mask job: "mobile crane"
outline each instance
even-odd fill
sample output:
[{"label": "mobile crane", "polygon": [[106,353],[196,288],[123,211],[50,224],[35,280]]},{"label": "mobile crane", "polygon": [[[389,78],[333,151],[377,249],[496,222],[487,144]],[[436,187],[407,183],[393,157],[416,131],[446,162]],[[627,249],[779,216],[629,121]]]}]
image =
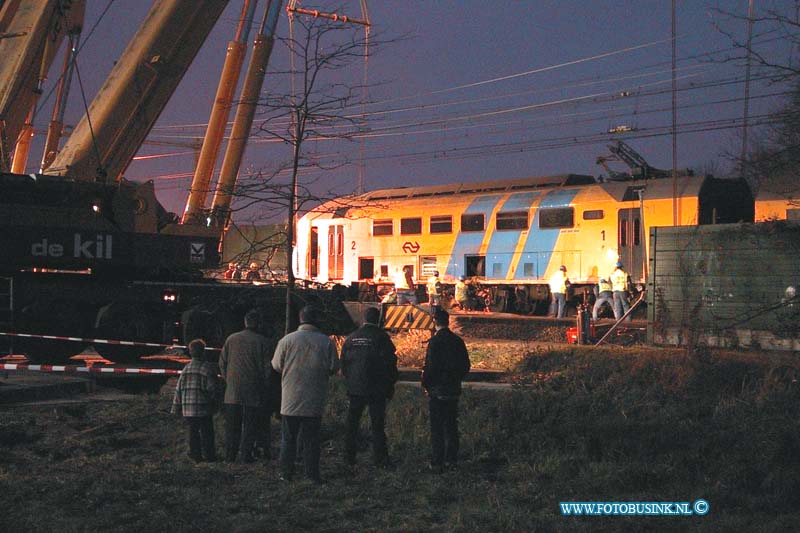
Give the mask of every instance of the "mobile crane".
[{"label": "mobile crane", "polygon": [[[17,340],[14,348],[34,360],[60,361],[83,350],[80,343],[65,344],[42,336],[92,337],[168,344],[201,335],[214,345],[240,326],[244,306],[277,307],[266,303],[279,291],[264,287],[224,284],[202,278],[203,271],[218,267],[220,242],[229,213],[230,201],[245,145],[242,141],[229,145],[212,209],[204,208],[205,197],[193,200],[191,212],[181,221],[158,204],[152,181],[135,184],[122,176],[223,10],[228,0],[157,0],[66,143],[49,164],[46,175],[14,173],[13,160],[19,156],[31,110],[60,41],[82,23],[83,0],[18,0],[4,3],[0,9],[0,57],[12,59],[0,63],[0,248],[0,272],[8,286],[10,316],[1,329],[48,335]],[[236,36],[230,46],[203,150],[209,152],[203,169],[197,171],[191,193],[209,190],[209,182],[245,54],[245,42],[257,1],[245,0]],[[256,38],[234,127],[238,140],[247,138],[272,45],[282,1],[270,0]],[[99,344],[94,347],[107,358],[120,362],[151,352],[152,348]]]}]

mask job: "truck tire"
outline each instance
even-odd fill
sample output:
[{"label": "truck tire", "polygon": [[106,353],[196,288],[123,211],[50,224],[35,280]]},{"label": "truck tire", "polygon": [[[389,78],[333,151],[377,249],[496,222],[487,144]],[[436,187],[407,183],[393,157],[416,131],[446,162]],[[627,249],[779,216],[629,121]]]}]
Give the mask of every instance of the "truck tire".
[{"label": "truck tire", "polygon": [[[90,319],[87,312],[74,302],[61,300],[38,300],[33,303],[24,307],[15,318],[15,328],[17,332],[39,335],[43,334],[58,336],[84,338],[90,331]],[[13,339],[13,352],[25,354],[33,363],[44,363],[61,364],[67,362],[69,358],[82,352],[86,345],[82,342],[18,337]]]},{"label": "truck tire", "polygon": [[[157,312],[149,311],[138,303],[117,301],[104,306],[98,311],[95,323],[95,338],[113,341],[128,341],[154,343],[161,343],[162,330],[160,316]],[[129,346],[114,344],[98,343],[93,346],[101,356],[115,363],[127,364],[136,362],[140,357],[156,354],[162,352],[163,348],[147,346]]]}]

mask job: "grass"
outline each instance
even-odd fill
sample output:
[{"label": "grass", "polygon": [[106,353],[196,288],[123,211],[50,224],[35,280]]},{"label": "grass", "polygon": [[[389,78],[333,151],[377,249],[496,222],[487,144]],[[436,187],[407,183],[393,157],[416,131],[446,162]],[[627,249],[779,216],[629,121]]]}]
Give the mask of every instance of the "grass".
[{"label": "grass", "polygon": [[[473,337],[464,337],[469,353],[472,367],[476,369],[487,369],[507,371],[513,371],[515,367],[524,354],[531,351],[531,343],[524,340],[509,340],[481,339]],[[433,333],[427,330],[409,330],[393,333],[392,338],[397,350],[398,366],[408,368],[421,368],[424,363],[428,343]]]},{"label": "grass", "polygon": [[[166,410],[169,397],[154,395],[127,402],[6,407],[0,413],[0,485],[5,505],[1,529],[9,531],[266,531],[270,530],[367,531],[443,530],[447,531],[662,530],[794,530],[800,513],[800,400],[797,381],[800,366],[788,356],[665,352],[646,349],[599,349],[577,347],[531,351],[515,368],[516,385],[507,391],[466,390],[461,402],[462,466],[439,476],[427,473],[429,438],[426,401],[417,387],[400,387],[389,408],[387,433],[397,469],[386,471],[371,468],[366,447],[354,472],[342,466],[341,449],[346,400],[341,382],[334,380],[323,426],[322,474],[329,482],[321,487],[302,481],[278,483],[275,462],[250,466],[218,464],[196,466],[187,459],[182,427]],[[560,501],[693,501],[701,497],[711,503],[707,517],[561,517]],[[217,419],[218,450],[221,450],[222,423]]]}]

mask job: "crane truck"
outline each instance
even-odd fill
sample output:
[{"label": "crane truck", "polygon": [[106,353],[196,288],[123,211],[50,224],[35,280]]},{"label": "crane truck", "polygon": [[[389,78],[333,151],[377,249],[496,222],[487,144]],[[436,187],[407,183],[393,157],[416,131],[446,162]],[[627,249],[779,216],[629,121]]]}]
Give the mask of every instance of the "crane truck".
[{"label": "crane truck", "polygon": [[[22,174],[32,114],[45,76],[65,35],[72,40],[82,25],[83,0],[21,0],[4,3],[0,9],[0,57],[6,58],[0,65],[0,256],[2,306],[1,333],[14,341],[13,350],[35,361],[59,362],[82,351],[86,339],[104,339],[110,342],[92,344],[99,353],[114,362],[126,362],[159,350],[149,345],[184,343],[199,335],[217,347],[227,334],[241,327],[241,318],[248,307],[260,307],[277,320],[281,315],[283,289],[207,280],[202,273],[219,266],[221,238],[230,213],[230,203],[245,142],[229,143],[211,208],[205,208],[205,192],[214,189],[209,185],[244,58],[247,36],[257,2],[245,0],[235,38],[230,45],[183,220],[163,208],[156,198],[153,182],[135,183],[122,176],[225,7],[228,0],[157,0],[63,147],[54,154],[58,141],[49,140],[41,173]],[[233,127],[238,140],[247,138],[271,49],[282,2],[269,0],[253,49]],[[75,56],[67,52],[62,77]]]}]

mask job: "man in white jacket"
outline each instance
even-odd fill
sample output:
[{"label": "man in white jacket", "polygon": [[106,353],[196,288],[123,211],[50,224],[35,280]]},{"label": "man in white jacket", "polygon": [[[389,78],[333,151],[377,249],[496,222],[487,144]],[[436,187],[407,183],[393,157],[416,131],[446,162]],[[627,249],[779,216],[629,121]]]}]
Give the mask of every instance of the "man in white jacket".
[{"label": "man in white jacket", "polygon": [[300,312],[300,325],[298,330],[287,335],[278,342],[272,361],[272,367],[281,374],[281,408],[282,430],[280,460],[282,480],[292,479],[299,434],[302,442],[306,476],[314,482],[321,483],[319,470],[321,418],[324,410],[329,378],[340,368],[335,343],[318,328],[322,320],[322,312],[314,306],[306,306]]}]

